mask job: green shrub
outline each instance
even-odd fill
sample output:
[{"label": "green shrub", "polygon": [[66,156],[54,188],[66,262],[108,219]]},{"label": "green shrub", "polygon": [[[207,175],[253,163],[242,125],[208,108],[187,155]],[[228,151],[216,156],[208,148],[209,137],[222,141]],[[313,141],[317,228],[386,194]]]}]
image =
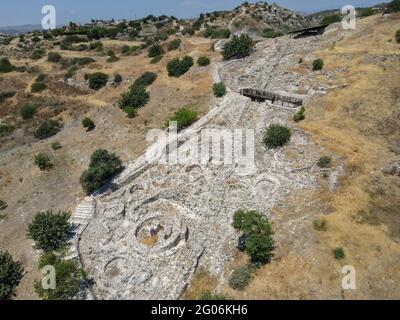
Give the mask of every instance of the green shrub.
[{"label": "green shrub", "polygon": [[58,150],[62,148],[62,146],[57,140],[55,143],[54,141],[51,145],[52,149],[54,150]]},{"label": "green shrub", "polygon": [[123,78],[119,73],[118,73],[114,75],[114,83],[116,84],[120,84],[122,82]]},{"label": "green shrub", "polygon": [[89,83],[89,87],[94,90],[98,90],[105,86],[107,84],[108,80],[108,75],[101,72],[96,72],[92,74],[88,74],[87,79]]},{"label": "green shrub", "polygon": [[221,39],[226,38],[226,39],[230,37],[231,33],[229,29],[220,29],[213,27],[208,27],[204,33],[204,37],[208,38],[217,39]]},{"label": "green shrub", "polygon": [[253,41],[250,36],[246,34],[243,34],[239,36],[234,35],[230,42],[226,43],[223,48],[222,53],[224,60],[226,60],[234,58],[243,58],[249,55],[252,51],[253,45],[254,45]]},{"label": "green shrub", "polygon": [[362,9],[360,13],[360,16],[363,17],[367,17],[373,15],[374,15],[374,11],[373,8],[364,8],[366,9]]},{"label": "green shrub", "polygon": [[229,284],[233,289],[238,290],[244,290],[249,284],[251,280],[251,271],[247,266],[243,266],[236,269],[235,269],[229,280]]},{"label": "green shrub", "polygon": [[0,211],[1,211],[5,210],[8,206],[6,202],[4,200],[0,200]]},{"label": "green shrub", "polygon": [[274,248],[274,244],[272,228],[266,217],[256,211],[251,211],[239,210],[235,212],[233,220],[233,227],[241,231],[246,236],[245,249],[246,252],[251,258],[252,263],[259,264],[263,264],[269,262],[272,256],[272,252]]},{"label": "green shrub", "polygon": [[0,103],[2,103],[8,99],[13,97],[16,93],[15,91],[4,91],[6,92],[1,92],[0,95]]},{"label": "green shrub", "polygon": [[100,51],[103,49],[103,45],[102,42],[98,41],[94,42],[91,42],[89,45],[89,50],[93,50]]},{"label": "green shrub", "polygon": [[27,237],[35,242],[35,248],[47,252],[58,250],[65,247],[71,234],[72,227],[70,223],[69,224],[70,213],[60,211],[56,213],[50,210],[45,212],[37,212],[32,221],[28,226],[27,233]]},{"label": "green shrub", "polygon": [[24,269],[19,261],[14,261],[11,255],[7,252],[0,251],[0,300],[9,300],[14,296],[16,287],[18,286],[23,276]]},{"label": "green shrub", "polygon": [[53,163],[52,163],[50,158],[47,154],[43,153],[38,153],[40,154],[35,155],[34,159],[34,163],[38,166],[41,171],[44,171],[49,170],[53,167]]},{"label": "green shrub", "polygon": [[322,59],[317,59],[313,61],[313,70],[315,71],[320,70],[322,69],[324,64]]},{"label": "green shrub", "polygon": [[82,126],[88,130],[86,131],[91,131],[95,128],[95,124],[92,119],[91,119],[87,117],[82,120]]},{"label": "green shrub", "polygon": [[0,138],[6,137],[7,136],[13,133],[15,129],[15,126],[13,125],[8,124],[4,123],[0,123]]},{"label": "green shrub", "polygon": [[268,29],[264,29],[262,35],[265,38],[274,38],[279,37],[283,35],[281,32],[275,32],[274,30],[267,28]]},{"label": "green shrub", "polygon": [[55,289],[44,289],[40,281],[35,281],[34,286],[35,290],[39,297],[45,300],[69,300],[76,299],[76,297],[85,283],[85,279],[86,275],[83,269],[81,269],[76,261],[72,260],[64,260],[52,252],[48,252],[40,258],[39,267],[40,271],[45,266],[50,265],[55,268],[56,278],[56,285]]},{"label": "green shrub", "polygon": [[40,82],[34,82],[31,86],[31,92],[34,93],[40,92],[45,90],[47,87],[44,83]]},{"label": "green shrub", "polygon": [[226,93],[226,87],[224,83],[222,82],[218,82],[220,83],[215,83],[213,86],[213,91],[215,96],[218,97],[223,97]]},{"label": "green shrub", "polygon": [[165,126],[167,127],[169,126],[169,122],[177,122],[177,129],[180,130],[186,128],[192,124],[197,121],[198,115],[196,111],[183,107],[184,108],[181,108],[177,111],[174,114],[170,119],[165,122]]},{"label": "green shrub", "polygon": [[168,75],[174,77],[179,77],[187,72],[193,65],[193,60],[190,56],[186,56],[181,60],[178,58],[172,60],[168,62],[167,67]]},{"label": "green shrub", "polygon": [[7,73],[13,71],[15,67],[10,63],[9,59],[4,57],[0,59],[0,73]]},{"label": "green shrub", "polygon": [[306,108],[302,107],[301,108],[295,115],[294,113],[293,120],[295,122],[299,122],[305,119],[305,109]]},{"label": "green shrub", "polygon": [[209,291],[207,291],[203,293],[198,297],[198,300],[207,301],[217,301],[234,300],[231,297],[223,294],[217,293],[213,293]]},{"label": "green shrub", "polygon": [[61,61],[62,60],[62,56],[58,53],[54,52],[49,52],[48,55],[48,61],[50,62],[57,63]]},{"label": "green shrub", "polygon": [[177,38],[179,39],[175,39],[171,41],[168,45],[168,49],[169,51],[176,50],[180,47],[181,43],[181,39]]},{"label": "green shrub", "polygon": [[324,219],[313,220],[313,226],[315,230],[324,232],[327,231],[327,221],[328,220]]},{"label": "green shrub", "polygon": [[43,82],[46,78],[46,74],[40,74],[35,78],[35,82]]},{"label": "green shrub", "polygon": [[86,194],[90,194],[97,190],[108,180],[116,173],[122,169],[122,165],[121,161],[114,153],[110,154],[107,150],[98,149],[92,154],[90,163],[88,169],[83,172],[80,178],[80,182]]},{"label": "green shrub", "polygon": [[320,158],[318,162],[318,166],[321,168],[330,168],[331,166],[332,161],[331,157],[325,156],[324,156]]},{"label": "green shrub", "polygon": [[206,66],[210,64],[210,59],[208,57],[204,56],[200,56],[197,61],[198,65],[201,66]]},{"label": "green shrub", "polygon": [[400,31],[399,29],[396,33],[395,38],[396,36],[396,42],[399,43],[400,43]]},{"label": "green shrub", "polygon": [[148,51],[148,55],[151,59],[152,58],[163,55],[165,52],[161,45],[157,44],[156,44],[149,47]]},{"label": "green shrub", "polygon": [[61,125],[57,121],[53,120],[47,120],[39,126],[39,128],[34,132],[34,136],[37,138],[42,140],[48,138],[57,134],[61,129]]},{"label": "green shrub", "polygon": [[106,61],[110,63],[118,61],[120,59],[114,54],[110,55],[109,56],[106,60]]},{"label": "green shrub", "polygon": [[45,53],[44,49],[38,49],[34,50],[31,56],[31,59],[34,60],[38,60],[42,58],[45,54]]},{"label": "green shrub", "polygon": [[121,49],[121,53],[124,54],[129,54],[130,52],[130,46],[126,45],[123,45]]},{"label": "green shrub", "polygon": [[134,85],[137,86],[146,86],[144,87],[151,85],[157,78],[157,74],[152,72],[144,72],[140,77],[135,80]]},{"label": "green shrub", "polygon": [[335,259],[340,260],[344,259],[345,257],[345,253],[343,249],[344,248],[338,247],[340,248],[335,248],[333,251],[333,252]]},{"label": "green shrub", "polygon": [[137,116],[137,109],[133,107],[125,107],[124,106],[123,111],[127,114],[128,118],[133,118]]},{"label": "green shrub", "polygon": [[69,60],[68,63],[71,66],[76,65],[83,66],[94,62],[97,61],[90,57],[77,57]]},{"label": "green shrub", "polygon": [[283,146],[289,142],[291,137],[291,130],[288,128],[284,126],[277,124],[271,124],[267,129],[264,135],[264,142],[266,146],[270,149],[282,147]]},{"label": "green shrub", "polygon": [[161,55],[159,56],[157,56],[151,59],[150,62],[151,64],[155,64],[162,60],[163,56]]},{"label": "green shrub", "polygon": [[146,90],[145,86],[132,85],[129,89],[129,91],[122,94],[119,103],[119,105],[121,109],[125,109],[127,107],[139,108],[142,107],[147,104],[150,98],[149,94]]},{"label": "green shrub", "polygon": [[341,16],[338,14],[334,14],[332,15],[328,15],[322,18],[321,23],[323,25],[327,25],[339,22],[341,21]]}]

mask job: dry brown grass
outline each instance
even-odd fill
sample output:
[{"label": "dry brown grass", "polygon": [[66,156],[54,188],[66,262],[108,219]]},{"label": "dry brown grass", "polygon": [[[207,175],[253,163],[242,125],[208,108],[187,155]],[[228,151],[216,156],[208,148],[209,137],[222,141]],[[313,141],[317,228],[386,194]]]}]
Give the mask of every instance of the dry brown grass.
[{"label": "dry brown grass", "polygon": [[206,270],[200,268],[195,274],[189,286],[184,293],[182,298],[186,300],[195,300],[199,298],[203,294],[206,292],[212,292],[216,287],[218,283],[218,280]]}]

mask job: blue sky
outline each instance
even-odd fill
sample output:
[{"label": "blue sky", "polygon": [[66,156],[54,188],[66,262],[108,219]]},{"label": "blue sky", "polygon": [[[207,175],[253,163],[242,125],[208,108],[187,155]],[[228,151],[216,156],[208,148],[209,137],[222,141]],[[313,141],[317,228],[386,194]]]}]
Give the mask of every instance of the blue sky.
[{"label": "blue sky", "polygon": [[[0,14],[0,26],[9,26],[27,24],[40,24],[42,19],[41,8],[45,5],[54,5],[57,13],[57,24],[64,24],[70,21],[81,22],[86,22],[93,18],[104,19],[113,18],[118,19],[122,18],[133,19],[142,17],[149,14],[160,15],[164,14],[169,15],[173,15],[179,18],[195,17],[204,12],[209,12],[217,10],[231,10],[245,0],[111,0],[48,0],[44,1],[38,0],[2,0],[0,5],[1,9]],[[296,11],[311,12],[315,12],[320,10],[337,8],[349,4],[356,6],[367,6],[385,1],[362,0],[274,0],[280,5]]]}]

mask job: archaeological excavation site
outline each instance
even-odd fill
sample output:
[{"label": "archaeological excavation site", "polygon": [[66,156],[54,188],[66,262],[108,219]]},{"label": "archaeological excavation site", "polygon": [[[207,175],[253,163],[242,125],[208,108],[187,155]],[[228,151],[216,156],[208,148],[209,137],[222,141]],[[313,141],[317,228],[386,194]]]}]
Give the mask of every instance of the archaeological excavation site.
[{"label": "archaeological excavation site", "polygon": [[232,300],[400,300],[400,93],[400,2],[396,1],[344,10],[288,10],[277,4],[246,2],[235,7],[202,14],[197,18],[149,15],[139,19],[90,20],[86,23],[70,22],[61,27],[26,30],[0,27],[0,300]]}]

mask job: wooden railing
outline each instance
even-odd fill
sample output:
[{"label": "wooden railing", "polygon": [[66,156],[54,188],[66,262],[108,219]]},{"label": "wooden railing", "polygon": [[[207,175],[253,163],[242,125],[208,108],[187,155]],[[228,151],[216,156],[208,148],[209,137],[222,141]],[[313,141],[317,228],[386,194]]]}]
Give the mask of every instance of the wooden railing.
[{"label": "wooden railing", "polygon": [[261,90],[253,89],[245,88],[247,89],[241,89],[240,91],[241,95],[251,98],[253,100],[263,101],[268,100],[272,102],[272,104],[276,104],[280,105],[284,107],[296,108],[303,105],[303,101],[302,99],[286,96],[274,93]]}]

